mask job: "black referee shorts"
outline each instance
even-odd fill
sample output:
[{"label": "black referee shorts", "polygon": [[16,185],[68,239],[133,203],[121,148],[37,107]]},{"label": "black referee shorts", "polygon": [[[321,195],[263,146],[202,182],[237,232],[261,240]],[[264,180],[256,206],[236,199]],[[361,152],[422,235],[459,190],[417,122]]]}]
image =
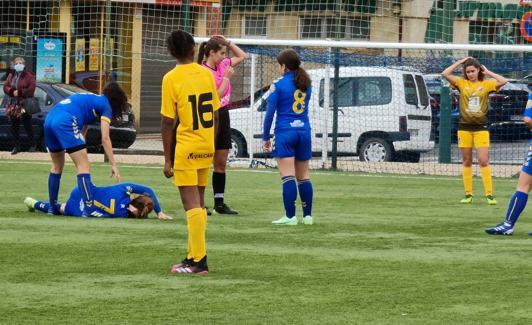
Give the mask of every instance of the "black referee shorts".
[{"label": "black referee shorts", "polygon": [[215,143],[215,150],[224,150],[232,148],[231,143],[230,120],[229,110],[223,108],[219,110],[218,132]]}]

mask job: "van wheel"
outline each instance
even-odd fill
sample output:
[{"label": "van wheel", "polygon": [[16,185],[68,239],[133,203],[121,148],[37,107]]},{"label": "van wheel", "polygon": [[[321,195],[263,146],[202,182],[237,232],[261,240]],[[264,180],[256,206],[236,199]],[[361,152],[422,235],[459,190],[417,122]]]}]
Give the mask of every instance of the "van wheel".
[{"label": "van wheel", "polygon": [[231,159],[239,158],[243,157],[247,157],[247,153],[246,142],[245,140],[241,135],[237,133],[232,131],[231,134],[231,148],[229,149],[229,153],[228,158]]},{"label": "van wheel", "polygon": [[370,138],[365,140],[360,149],[359,159],[362,161],[371,162],[380,162],[391,161],[394,155],[392,146],[387,140],[380,138]]},{"label": "van wheel", "polygon": [[397,152],[395,155],[395,161],[399,162],[403,162],[418,163],[420,160],[420,152],[407,151],[405,152]]}]

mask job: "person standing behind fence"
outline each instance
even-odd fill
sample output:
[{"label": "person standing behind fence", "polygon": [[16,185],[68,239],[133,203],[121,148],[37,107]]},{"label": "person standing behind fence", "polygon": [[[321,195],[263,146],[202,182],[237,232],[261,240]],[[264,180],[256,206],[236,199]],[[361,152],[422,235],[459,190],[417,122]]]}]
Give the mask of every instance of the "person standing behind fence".
[{"label": "person standing behind fence", "polygon": [[[263,132],[263,149],[273,155],[276,159],[282,180],[282,188],[285,216],[271,223],[277,225],[297,225],[298,221],[295,215],[295,202],[297,198],[298,187],[303,209],[303,223],[309,225],[314,223],[312,216],[313,189],[309,174],[309,161],[312,157],[311,136],[311,129],[308,116],[308,105],[311,94],[311,79],[304,69],[300,67],[301,63],[299,56],[294,50],[288,49],[282,51],[277,57],[281,79],[273,84],[270,89],[271,93],[268,98],[268,106],[264,121]],[[274,115],[276,115],[276,124],[274,132],[275,145],[270,142],[270,131]]]},{"label": "person standing behind fence", "polygon": [[[485,196],[488,204],[493,205],[498,204],[493,195],[491,170],[489,163],[490,134],[487,128],[489,99],[489,93],[498,90],[508,82],[505,78],[489,70],[472,57],[467,57],[457,61],[442,72],[442,76],[448,80],[460,93],[459,105],[460,113],[458,132],[458,145],[462,154],[463,177],[465,196],[460,202],[467,205],[473,201],[472,148],[476,148],[478,161],[485,192]],[[452,74],[461,64],[463,68],[463,79]],[[486,81],[485,76],[494,78]]]},{"label": "person standing behind fence", "polygon": [[[232,43],[224,37],[220,35],[216,35],[200,45],[198,57],[198,63],[209,69],[215,79],[218,95],[220,99],[219,122],[218,132],[216,136],[215,145],[216,149],[213,162],[212,182],[214,197],[214,212],[221,214],[237,214],[237,212],[231,209],[228,205],[224,203],[224,197],[226,181],[226,168],[229,150],[232,147],[231,142],[230,117],[227,107],[230,103],[231,87],[230,79],[234,72],[233,68],[242,62],[248,56],[236,44]],[[235,56],[231,58],[225,57],[229,49]]]},{"label": "person standing behind fence", "polygon": [[16,57],[13,61],[14,69],[7,77],[7,79],[4,83],[3,89],[6,96],[5,104],[6,108],[12,105],[16,105],[23,110],[10,115],[11,127],[11,131],[13,138],[13,148],[11,153],[12,155],[16,154],[22,150],[20,135],[20,123],[22,122],[28,137],[29,145],[28,152],[34,152],[36,148],[32,123],[32,115],[24,111],[24,99],[33,97],[34,95],[36,84],[36,80],[34,74],[27,70],[25,64],[25,59],[21,57]]},{"label": "person standing behind fence", "polygon": [[[165,163],[164,168],[164,175],[169,178],[173,176],[175,185],[179,188],[181,199],[187,220],[188,240],[188,249],[186,257],[178,264],[174,265],[171,269],[171,273],[207,275],[209,271],[207,261],[206,242],[207,213],[204,207],[204,192],[208,182],[209,169],[212,164],[215,151],[215,137],[218,117],[219,101],[215,82],[210,72],[200,65],[194,62],[194,51],[195,43],[193,37],[189,33],[179,30],[171,33],[167,40],[167,46],[170,53],[177,61],[178,65],[164,76],[162,81],[161,126]],[[177,119],[178,124],[177,131],[174,126]]]}]

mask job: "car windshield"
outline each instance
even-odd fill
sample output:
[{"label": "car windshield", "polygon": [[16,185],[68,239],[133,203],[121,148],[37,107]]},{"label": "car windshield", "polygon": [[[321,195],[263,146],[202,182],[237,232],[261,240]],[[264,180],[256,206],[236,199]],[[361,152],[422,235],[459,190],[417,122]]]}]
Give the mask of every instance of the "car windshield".
[{"label": "car windshield", "polygon": [[53,84],[52,87],[65,97],[68,97],[76,93],[92,93],[88,91],[83,89],[76,86],[64,84]]}]

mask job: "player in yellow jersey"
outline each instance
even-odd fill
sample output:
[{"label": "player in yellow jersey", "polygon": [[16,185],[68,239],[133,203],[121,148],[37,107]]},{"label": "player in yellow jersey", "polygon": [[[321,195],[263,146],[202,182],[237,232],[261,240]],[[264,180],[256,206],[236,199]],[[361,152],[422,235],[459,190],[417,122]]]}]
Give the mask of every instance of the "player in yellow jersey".
[{"label": "player in yellow jersey", "polygon": [[[489,154],[490,138],[487,126],[488,115],[489,93],[497,91],[508,82],[505,78],[489,70],[472,57],[467,57],[456,62],[443,71],[442,75],[460,92],[459,104],[460,112],[458,131],[458,144],[462,156],[463,176],[465,196],[460,203],[468,204],[472,202],[473,196],[472,165],[472,148],[475,147],[477,151],[477,157],[485,192],[487,202],[491,205],[498,204],[493,195],[493,188],[491,174],[491,169],[489,165]],[[461,64],[463,68],[463,79],[452,74]],[[493,78],[485,81],[485,76]]]},{"label": "player in yellow jersey", "polygon": [[180,263],[172,267],[171,273],[199,274],[203,275],[208,274],[205,233],[206,235],[207,215],[204,205],[204,192],[208,181],[209,169],[212,164],[215,150],[215,132],[218,116],[217,110],[220,106],[215,83],[211,73],[205,68],[194,62],[194,49],[195,43],[193,37],[184,31],[179,30],[171,33],[167,40],[168,51],[177,59],[177,66],[165,75],[162,82],[161,127],[165,159],[164,173],[166,177],[174,177],[175,186],[178,186],[183,206],[186,212],[188,236],[188,248],[186,258]]}]

